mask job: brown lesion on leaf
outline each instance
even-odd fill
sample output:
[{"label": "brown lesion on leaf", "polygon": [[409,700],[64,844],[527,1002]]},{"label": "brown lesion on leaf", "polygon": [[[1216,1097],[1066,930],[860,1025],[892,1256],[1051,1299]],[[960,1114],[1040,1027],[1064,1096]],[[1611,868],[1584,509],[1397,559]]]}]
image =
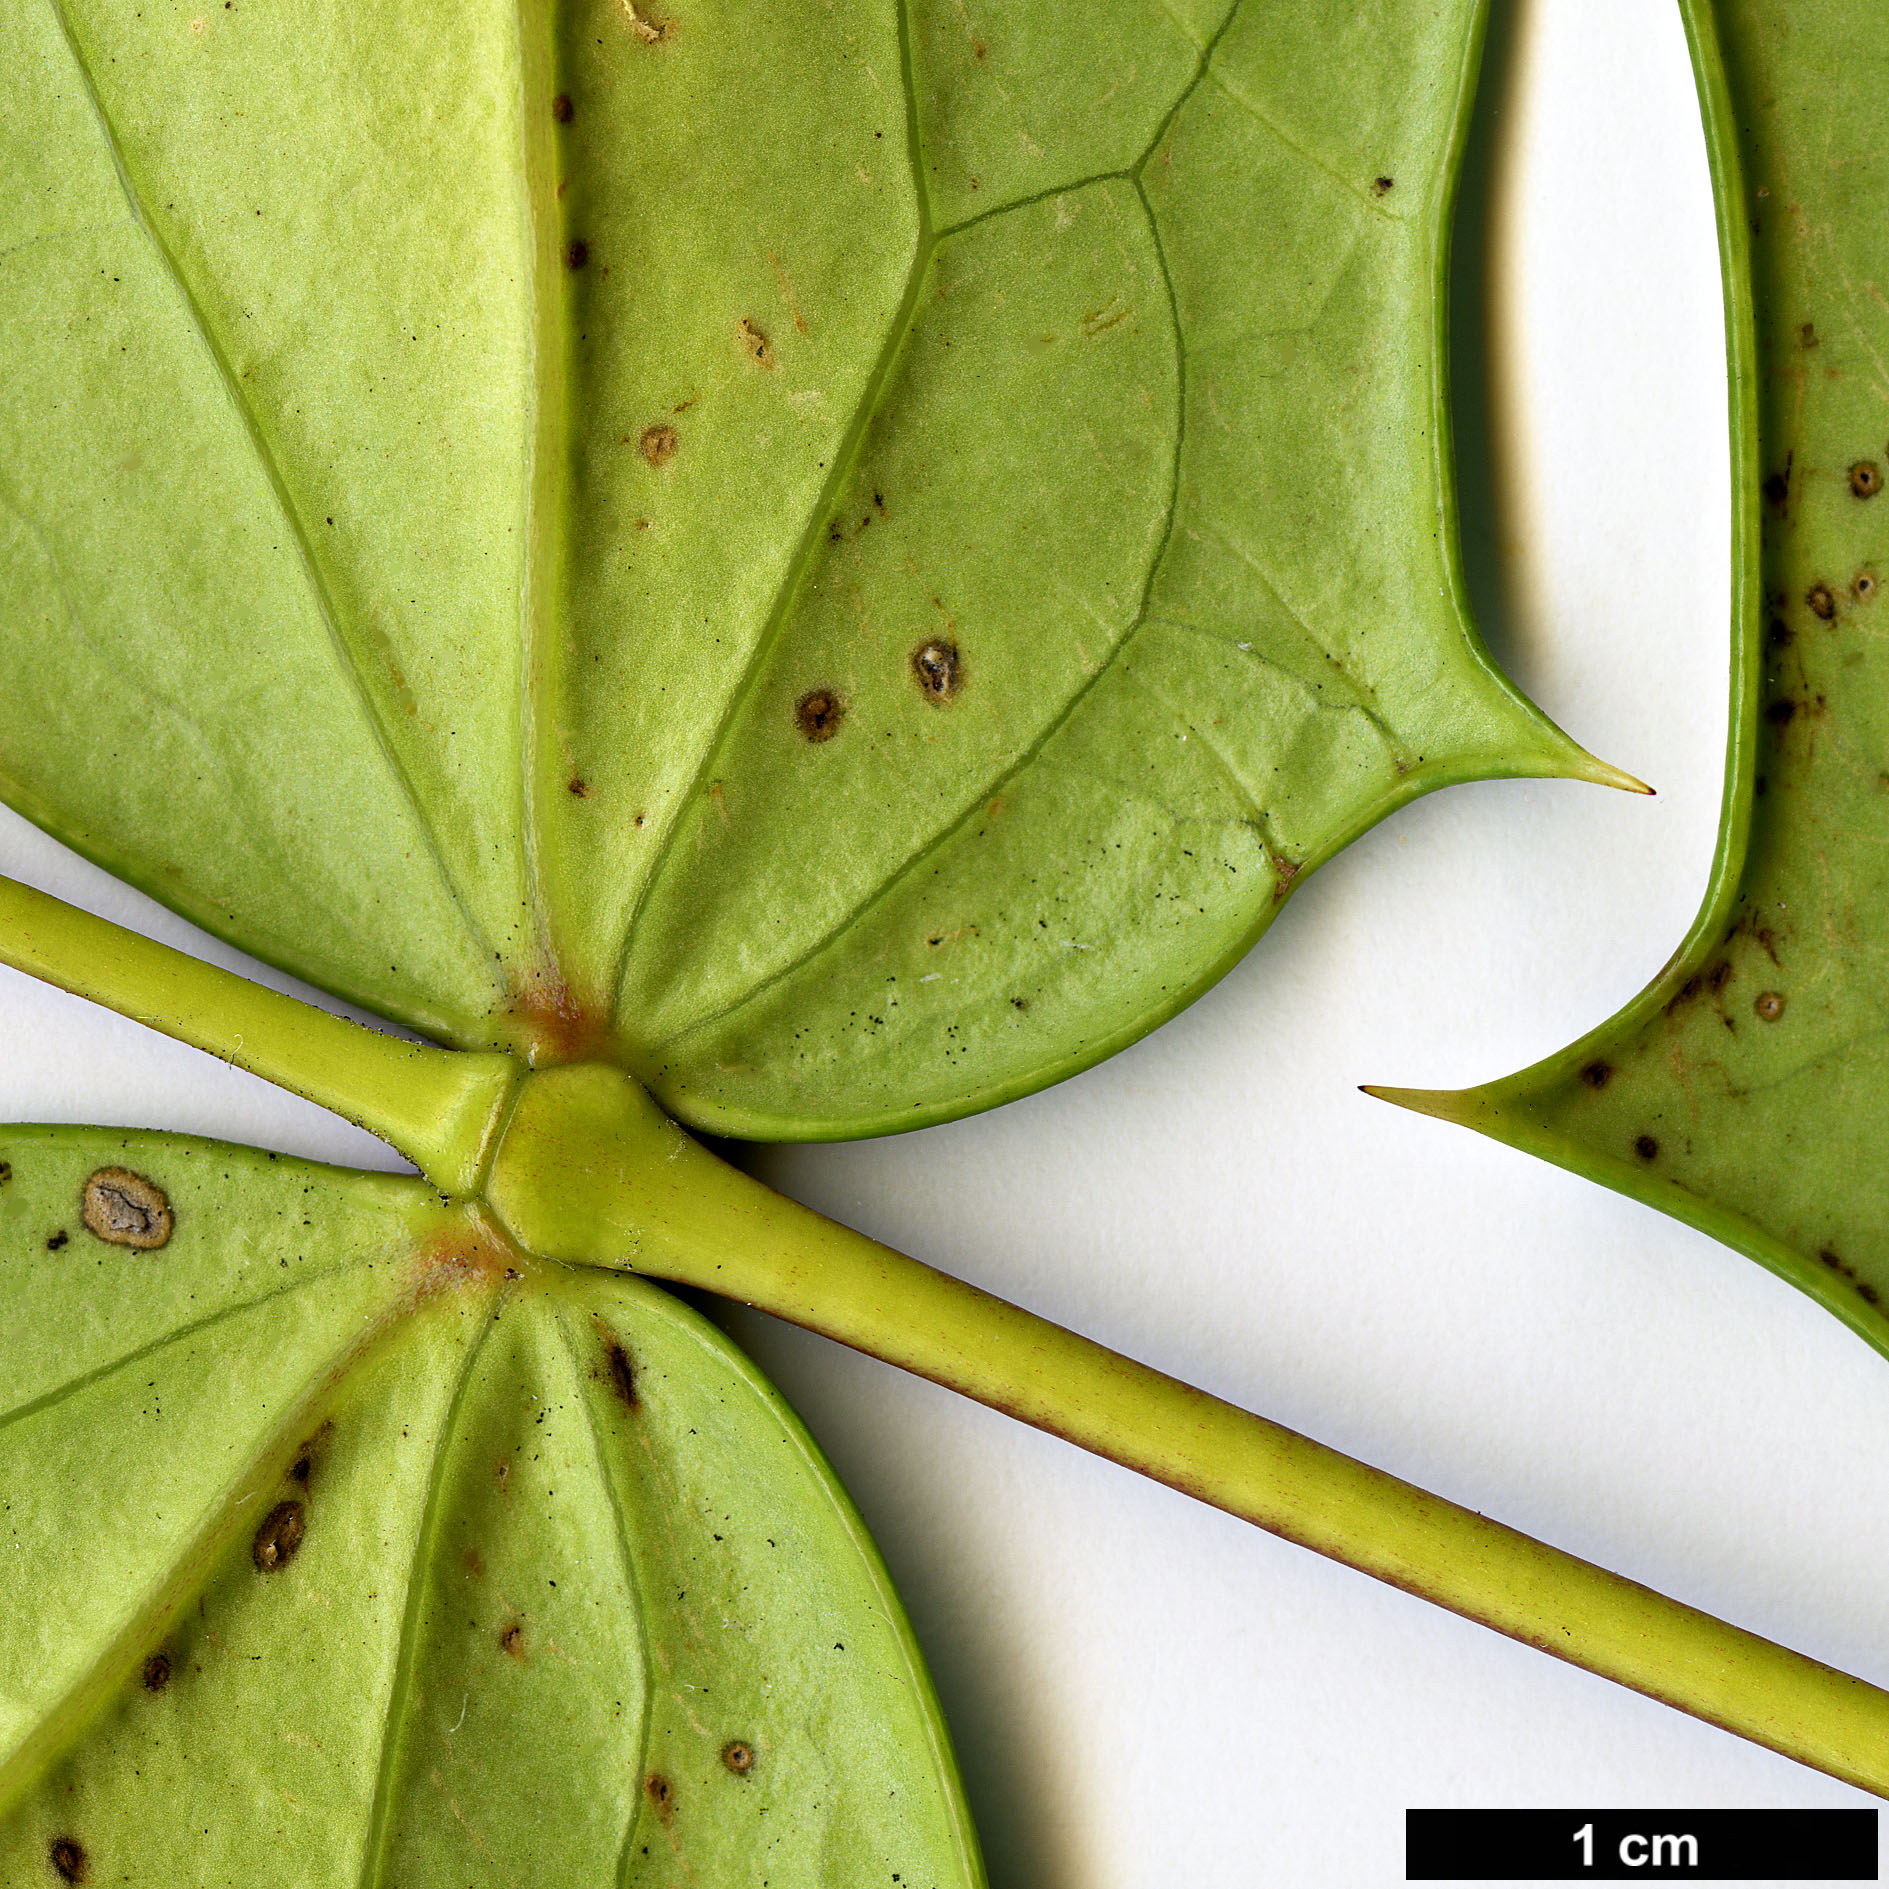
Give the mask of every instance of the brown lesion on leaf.
[{"label": "brown lesion on leaf", "polygon": [[10,1163],[0,1159],[0,1188],[4,1187],[12,1180],[13,1172]]},{"label": "brown lesion on leaf", "polygon": [[1835,595],[1827,582],[1819,580],[1807,590],[1804,601],[1814,615],[1826,622],[1835,619],[1837,608]]},{"label": "brown lesion on leaf", "polygon": [[1371,188],[1371,194],[1376,198],[1380,199],[1389,193],[1394,186],[1394,178],[1388,175],[1379,175],[1373,181]]},{"label": "brown lesion on leaf", "polygon": [[303,1443],[289,1469],[289,1478],[305,1490],[309,1488],[332,1440],[335,1423],[330,1419],[323,1422],[314,1434]]},{"label": "brown lesion on leaf", "polygon": [[517,1664],[524,1665],[527,1658],[522,1624],[514,1619],[500,1628],[497,1637],[498,1646],[503,1653]]},{"label": "brown lesion on leaf", "polygon": [[933,636],[912,651],[910,666],[922,692],[929,701],[940,704],[954,700],[962,684],[964,668],[961,652],[955,642]]},{"label": "brown lesion on leaf", "polygon": [[1754,1011],[1761,1020],[1774,1023],[1783,1016],[1787,1001],[1783,994],[1775,990],[1767,990],[1757,995],[1753,1005]]},{"label": "brown lesion on leaf", "polygon": [[1874,461],[1860,460],[1849,467],[1848,479],[1850,490],[1855,497],[1862,499],[1872,498],[1880,492],[1883,481],[1881,469]]},{"label": "brown lesion on leaf", "polygon": [[845,704],[835,690],[823,687],[807,691],[796,701],[795,720],[801,735],[810,743],[824,743],[837,735],[845,717]]},{"label": "brown lesion on leaf", "polygon": [[572,272],[580,271],[586,267],[590,259],[590,250],[587,241],[582,238],[573,238],[566,246],[564,253],[565,266]]},{"label": "brown lesion on leaf", "polygon": [[1596,1060],[1585,1065],[1579,1073],[1581,1081],[1588,1087],[1597,1091],[1605,1087],[1613,1073],[1612,1066],[1603,1060]]},{"label": "brown lesion on leaf", "polygon": [[56,1252],[62,1250],[69,1242],[69,1233],[62,1228],[57,1230],[47,1238],[45,1244],[48,1251]]},{"label": "brown lesion on leaf", "polygon": [[1857,573],[1851,583],[1851,595],[1857,603],[1865,604],[1872,603],[1879,590],[1879,581],[1873,571],[1866,568]]},{"label": "brown lesion on leaf", "polygon": [[1658,1158],[1659,1144],[1651,1134],[1642,1133],[1636,1137],[1633,1145],[1635,1154],[1643,1161],[1651,1162]]},{"label": "brown lesion on leaf", "polygon": [[169,1685],[172,1675],[172,1663],[167,1653],[160,1650],[148,1656],[142,1665],[141,1682],[145,1690],[154,1693],[163,1691]]},{"label": "brown lesion on leaf", "polygon": [[665,422],[657,422],[646,427],[639,437],[638,444],[640,452],[650,466],[659,469],[669,463],[676,455],[679,445],[679,434],[675,427]]},{"label": "brown lesion on leaf", "polygon": [[142,1251],[156,1250],[168,1243],[174,1228],[174,1214],[165,1193],[151,1180],[123,1168],[109,1167],[95,1171],[83,1185],[80,1214],[87,1230],[101,1241]]},{"label": "brown lesion on leaf", "polygon": [[610,1384],[618,1399],[629,1412],[636,1413],[640,1408],[640,1395],[634,1363],[620,1341],[606,1334],[605,1359]]},{"label": "brown lesion on leaf", "polygon": [[1761,489],[1766,500],[1781,513],[1788,514],[1794,456],[1794,448],[1788,452],[1782,469],[1769,475],[1763,480]]},{"label": "brown lesion on leaf", "polygon": [[767,334],[751,319],[744,316],[737,324],[737,338],[744,352],[763,369],[772,370],[777,366],[776,358]]},{"label": "brown lesion on leaf", "polygon": [[48,1860],[55,1875],[62,1882],[73,1884],[85,1884],[91,1881],[88,1854],[83,1844],[75,1837],[61,1834],[51,1840],[48,1850]]},{"label": "brown lesion on leaf", "polygon": [[675,1806],[675,1790],[669,1779],[659,1771],[652,1770],[646,1776],[644,1782],[644,1792],[662,1822],[666,1824],[673,1818]]},{"label": "brown lesion on leaf", "polygon": [[570,124],[574,116],[573,102],[568,93],[559,93],[553,98],[551,107],[553,119],[560,124]]},{"label": "brown lesion on leaf", "polygon": [[281,1571],[299,1552],[306,1534],[306,1504],[292,1500],[279,1503],[269,1511],[258,1528],[252,1542],[252,1560],[258,1572],[266,1574]]},{"label": "brown lesion on leaf", "polygon": [[752,1746],[744,1740],[737,1739],[731,1741],[722,1748],[721,1761],[726,1769],[737,1776],[746,1776],[754,1770],[755,1756]]},{"label": "brown lesion on leaf", "polygon": [[572,797],[580,800],[589,798],[593,791],[589,783],[580,776],[573,774],[567,782],[567,791]]}]

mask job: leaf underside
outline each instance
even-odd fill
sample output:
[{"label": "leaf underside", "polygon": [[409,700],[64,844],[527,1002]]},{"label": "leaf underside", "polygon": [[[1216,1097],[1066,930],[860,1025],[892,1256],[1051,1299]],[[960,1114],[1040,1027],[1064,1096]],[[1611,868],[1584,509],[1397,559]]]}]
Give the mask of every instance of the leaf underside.
[{"label": "leaf underside", "polygon": [[[9,1311],[8,1375],[0,1424],[0,1546],[8,1560],[8,1632],[0,1638],[0,1787],[14,1807],[0,1831],[0,1882],[82,1881],[174,1885],[492,1883],[607,1886],[735,1882],[974,1884],[982,1879],[932,1699],[895,1595],[855,1515],[792,1414],[723,1337],[666,1292],[611,1273],[500,1263],[467,1216],[412,1179],[351,1173],[179,1136],[47,1127],[6,1132],[0,1242]],[[86,1177],[101,1170],[132,1172],[165,1196],[175,1230],[155,1253],[100,1239],[79,1217]]]},{"label": "leaf underside", "polygon": [[776,1139],[868,1133],[967,1112],[1068,1074],[1154,1026],[1238,960],[1295,880],[1396,804],[1451,779],[1597,769],[1494,674],[1463,611],[1443,384],[1443,258],[1481,9],[1128,1],[997,9],[931,0],[633,10],[626,0],[199,6],[28,0],[1,64],[0,349],[0,794],[65,841],[245,949],[443,1041],[619,1057],[689,1124]]},{"label": "leaf underside", "polygon": [[[293,7],[25,0],[0,64],[0,795],[72,847],[245,950],[450,1045],[620,1060],[692,1126],[784,1138],[871,1133],[966,1113],[1071,1073],[1154,1026],[1237,961],[1304,873],[1407,798],[1456,779],[1601,770],[1516,696],[1489,664],[1463,605],[1443,378],[1447,227],[1483,17],[1477,0],[1039,4],[632,5],[630,0],[309,0]],[[0,1642],[0,1879],[178,1883],[976,1883],[980,1871],[928,1683],[875,1553],[807,1439],[749,1365],[674,1299],[611,1274],[527,1262],[426,1189],[163,1136],[16,1130],[0,1195],[0,1298],[10,1321],[0,1471],[13,1617]],[[78,1207],[102,1167],[168,1198],[175,1230],[150,1252],[102,1236]]]},{"label": "leaf underside", "polygon": [[1722,224],[1731,226],[1734,294],[1745,292],[1740,253],[1748,239],[1756,347],[1742,361],[1734,321],[1734,368],[1748,375],[1747,405],[1734,400],[1734,439],[1745,509],[1736,595],[1732,732],[1724,820],[1713,880],[1689,940],[1651,988],[1595,1034],[1536,1067],[1464,1096],[1414,1099],[1670,1211],[1780,1272],[1889,1352],[1889,1162],[1883,1154],[1889,1092],[1889,938],[1889,662],[1879,610],[1889,566],[1889,317],[1878,285],[1889,281],[1889,236],[1880,212],[1887,113],[1872,75],[1879,29],[1861,10],[1788,8],[1771,0],[1700,0],[1693,10]]}]

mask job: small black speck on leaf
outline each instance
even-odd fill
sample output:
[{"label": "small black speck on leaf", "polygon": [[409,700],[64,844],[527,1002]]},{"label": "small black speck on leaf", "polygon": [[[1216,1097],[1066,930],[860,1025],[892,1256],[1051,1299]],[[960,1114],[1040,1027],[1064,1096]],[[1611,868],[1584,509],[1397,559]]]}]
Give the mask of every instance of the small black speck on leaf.
[{"label": "small black speck on leaf", "polygon": [[69,1235],[65,1229],[60,1229],[46,1239],[46,1248],[50,1251],[59,1251],[69,1243]]},{"label": "small black speck on leaf", "polygon": [[303,1542],[306,1526],[304,1505],[297,1501],[286,1501],[276,1505],[265,1517],[258,1529],[252,1545],[252,1558],[259,1573],[272,1573],[282,1568],[295,1556]]}]

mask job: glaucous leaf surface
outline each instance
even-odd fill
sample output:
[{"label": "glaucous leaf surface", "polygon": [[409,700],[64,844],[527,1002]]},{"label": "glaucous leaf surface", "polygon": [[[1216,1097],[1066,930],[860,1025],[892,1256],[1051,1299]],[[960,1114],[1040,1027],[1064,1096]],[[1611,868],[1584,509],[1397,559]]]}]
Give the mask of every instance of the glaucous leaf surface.
[{"label": "glaucous leaf surface", "polygon": [[1868,69],[1877,30],[1864,9],[1795,10],[1771,0],[1697,0],[1692,10],[1733,293],[1734,437],[1741,475],[1731,747],[1719,850],[1712,883],[1690,936],[1654,985],[1594,1034],[1534,1068],[1465,1095],[1408,1098],[1601,1180],[1716,1235],[1804,1288],[1879,1348],[1889,1350],[1889,1169],[1882,1152],[1889,1060],[1884,1028],[1889,952],[1880,917],[1889,905],[1889,673],[1879,612],[1889,557],[1888,313],[1876,285],[1889,279],[1889,236],[1880,213],[1886,110]]},{"label": "glaucous leaf surface", "polygon": [[[0,1138],[0,1281],[10,1333],[0,1439],[0,1523],[8,1564],[8,1632],[0,1638],[0,1881],[218,1885],[487,1881],[551,1886],[735,1882],[975,1884],[983,1879],[933,1700],[895,1595],[857,1518],[798,1422],[729,1342],[667,1292],[605,1272],[508,1262],[471,1217],[416,1180],[347,1172],[180,1136],[28,1127]],[[158,1213],[162,1246],[124,1244]]]},{"label": "glaucous leaf surface", "polygon": [[875,1131],[966,1112],[1067,1074],[1152,1027],[1238,959],[1301,875],[1394,805],[1451,779],[1597,769],[1494,674],[1463,607],[1444,385],[1443,264],[1481,6],[1132,0],[1000,8],[938,0],[636,8],[631,0],[315,0],[297,7],[27,0],[0,60],[0,572],[0,793],[63,839],[248,950],[449,1043],[623,1059],[683,1121],[726,1132],[796,1138]]}]

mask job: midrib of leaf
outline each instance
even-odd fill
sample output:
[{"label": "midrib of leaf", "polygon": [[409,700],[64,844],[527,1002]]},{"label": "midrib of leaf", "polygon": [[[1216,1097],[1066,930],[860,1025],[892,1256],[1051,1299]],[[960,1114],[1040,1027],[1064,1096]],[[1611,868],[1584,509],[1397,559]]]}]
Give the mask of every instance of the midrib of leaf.
[{"label": "midrib of leaf", "polygon": [[223,1307],[196,1320],[162,1333],[145,1343],[60,1383],[31,1400],[0,1413],[0,1431],[54,1407],[123,1368],[212,1329],[230,1319],[282,1299],[355,1268],[346,1264],[279,1285],[257,1297]]},{"label": "midrib of leaf", "polygon": [[427,1572],[439,1530],[439,1506],[451,1451],[475,1364],[498,1321],[491,1317],[480,1319],[474,1339],[467,1345],[453,1393],[436,1438],[409,1575],[392,1682],[382,1728],[374,1790],[363,1847],[358,1889],[380,1889],[385,1876],[395,1770],[401,1751],[400,1734],[412,1693]]},{"label": "midrib of leaf", "polygon": [[556,957],[556,932],[544,894],[544,839],[540,829],[535,758],[539,750],[541,716],[538,665],[547,660],[555,631],[565,490],[568,476],[568,398],[570,337],[560,261],[561,235],[552,111],[554,50],[551,0],[518,0],[516,23],[519,39],[519,109],[530,240],[532,344],[526,436],[529,457],[520,616],[519,796],[515,811],[522,837],[526,896],[539,950],[548,958]]},{"label": "midrib of leaf", "polygon": [[[384,1307],[366,1328],[316,1365],[295,1397],[285,1403],[274,1426],[224,1486],[224,1494],[141,1599],[124,1617],[123,1626],[64,1694],[55,1701],[0,1768],[0,1807],[11,1806],[46,1763],[66,1748],[84,1721],[87,1702],[126,1671],[134,1652],[149,1636],[150,1628],[193,1571],[205,1573],[214,1549],[232,1535],[233,1492],[307,1430],[312,1412],[354,1366],[383,1341],[399,1307]],[[354,1269],[344,1265],[208,1318],[188,1330],[199,1330]],[[106,1369],[118,1368],[188,1333],[176,1332],[152,1345],[136,1350]],[[85,1383],[101,1374],[86,1373]]]},{"label": "midrib of leaf", "polygon": [[676,797],[651,862],[627,918],[614,960],[607,1000],[615,1011],[637,922],[670,863],[680,828],[709,780],[732,724],[755,690],[790,617],[792,607],[839,492],[850,477],[884,389],[915,316],[926,270],[937,243],[925,180],[912,61],[908,0],[895,0],[907,152],[918,214],[918,231],[904,288],[874,363],[782,579],[772,607],[735,687],[730,691],[685,793]]},{"label": "midrib of leaf", "polygon": [[[625,1589],[633,1598],[636,1630],[645,1687],[644,1707],[639,1729],[635,1778],[640,1780],[648,1774],[648,1756],[654,1718],[653,1701],[654,1669],[648,1635],[645,1598],[640,1588],[620,1492],[612,1466],[612,1455],[589,1397],[580,1394],[578,1401],[583,1410],[595,1458],[597,1476],[606,1494],[618,1547]],[[635,1796],[636,1808],[627,1823],[618,1856],[617,1881],[628,1884],[632,1849],[649,1798],[639,1789]],[[571,1363],[574,1383],[583,1385],[589,1372],[563,1312],[556,1314],[557,1331]]]},{"label": "midrib of leaf", "polygon": [[1217,49],[1245,2],[1234,0],[1197,58],[1196,68],[1133,166],[1065,182],[937,230],[932,222],[913,71],[908,0],[898,0],[897,19],[908,153],[917,201],[920,228],[905,289],[834,461],[740,680],[731,692],[686,793],[677,800],[626,923],[612,974],[611,1002],[619,999],[636,925],[670,862],[681,825],[711,776],[732,725],[756,687],[782,635],[838,494],[851,475],[889,378],[913,323],[927,270],[941,242],[988,220],[1106,180],[1131,183],[1148,221],[1176,340],[1178,401],[1171,481],[1161,538],[1152,556],[1135,620],[1114,649],[1022,756],[990,781],[951,824],[880,878],[843,918],[793,960],[690,1029],[724,1016],[785,978],[847,928],[895,883],[920,865],[974,817],[992,792],[1027,768],[1114,664],[1147,618],[1153,585],[1174,526],[1185,428],[1186,358],[1173,286],[1156,219],[1139,175],[1208,72]]},{"label": "midrib of leaf", "polygon": [[337,663],[362,712],[384,767],[412,814],[419,835],[447,893],[485,964],[493,961],[493,948],[445,857],[431,817],[393,743],[391,735],[367,686],[356,653],[343,631],[302,518],[260,424],[218,338],[171,251],[146,210],[144,199],[128,167],[118,133],[106,110],[62,0],[47,0],[117,177],[132,220],[160,262],[188,314],[195,333],[210,358],[256,462],[265,477],[295,548],[298,565]]}]

